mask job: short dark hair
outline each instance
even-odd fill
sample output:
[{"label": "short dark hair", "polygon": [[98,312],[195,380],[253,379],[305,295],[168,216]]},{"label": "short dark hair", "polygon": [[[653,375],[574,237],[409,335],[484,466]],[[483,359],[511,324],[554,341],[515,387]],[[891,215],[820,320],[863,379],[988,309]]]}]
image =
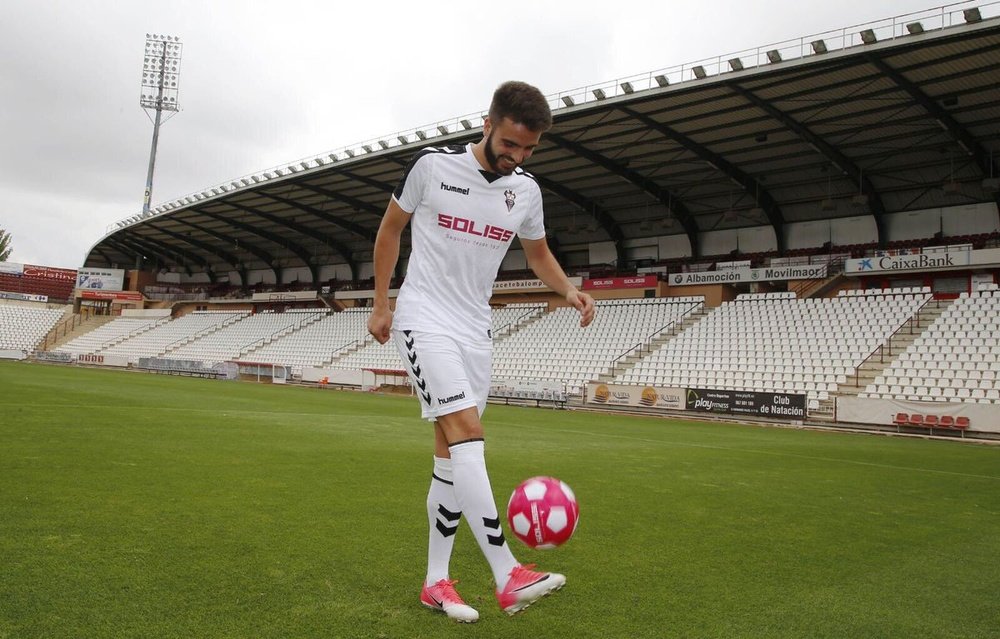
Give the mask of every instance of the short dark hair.
[{"label": "short dark hair", "polygon": [[516,123],[522,124],[529,129],[536,132],[544,132],[552,127],[552,116],[548,102],[544,96],[536,87],[520,81],[507,81],[500,85],[494,93],[489,112],[490,121],[497,123],[505,117]]}]

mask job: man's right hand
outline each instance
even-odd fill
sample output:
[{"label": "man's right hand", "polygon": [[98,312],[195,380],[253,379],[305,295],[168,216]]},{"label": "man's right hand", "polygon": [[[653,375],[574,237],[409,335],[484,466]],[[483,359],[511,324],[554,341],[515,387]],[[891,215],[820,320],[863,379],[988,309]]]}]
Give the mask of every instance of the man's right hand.
[{"label": "man's right hand", "polygon": [[393,315],[392,311],[386,306],[374,307],[367,324],[368,331],[379,343],[384,344],[388,342],[392,325]]}]

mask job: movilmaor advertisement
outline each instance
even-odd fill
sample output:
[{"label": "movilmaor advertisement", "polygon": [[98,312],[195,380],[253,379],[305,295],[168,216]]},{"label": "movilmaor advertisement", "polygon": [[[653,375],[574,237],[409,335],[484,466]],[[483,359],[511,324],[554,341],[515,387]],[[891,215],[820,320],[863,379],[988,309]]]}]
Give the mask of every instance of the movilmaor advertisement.
[{"label": "movilmaor advertisement", "polygon": [[685,410],[685,396],[684,389],[663,387],[620,385],[597,383],[587,384],[587,403],[620,406],[649,407],[673,410]]}]

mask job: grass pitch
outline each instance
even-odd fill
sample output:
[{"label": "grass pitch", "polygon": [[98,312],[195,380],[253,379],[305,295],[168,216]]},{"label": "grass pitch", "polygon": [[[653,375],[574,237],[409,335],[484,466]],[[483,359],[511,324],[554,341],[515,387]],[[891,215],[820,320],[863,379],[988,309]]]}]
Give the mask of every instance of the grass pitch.
[{"label": "grass pitch", "polygon": [[568,574],[568,587],[511,619],[497,609],[487,567],[465,526],[459,531],[451,570],[465,599],[482,612],[479,624],[461,627],[419,605],[418,594],[425,567],[426,519],[424,504],[431,469],[432,437],[412,398],[0,362],[0,638],[184,637],[502,638],[783,637],[997,637],[1000,633],[1000,448],[945,442],[493,406],[486,411],[487,458],[500,510],[517,482],[534,474],[555,474],[575,488],[583,515],[575,538],[558,550],[532,552],[507,535],[519,559]]}]

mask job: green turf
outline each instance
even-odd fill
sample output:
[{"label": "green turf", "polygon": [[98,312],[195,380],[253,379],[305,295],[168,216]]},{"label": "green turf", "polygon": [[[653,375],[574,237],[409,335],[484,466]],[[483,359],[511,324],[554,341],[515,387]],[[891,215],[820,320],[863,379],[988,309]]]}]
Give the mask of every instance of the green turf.
[{"label": "green turf", "polygon": [[555,474],[574,486],[583,514],[576,538],[556,551],[532,552],[513,541],[519,559],[568,574],[568,587],[512,619],[496,608],[488,571],[465,526],[459,532],[451,570],[462,594],[482,612],[479,625],[463,627],[419,606],[417,597],[425,566],[426,526],[424,503],[431,467],[431,435],[411,398],[2,362],[0,385],[0,637],[234,637],[491,637],[797,637],[997,637],[1000,631],[1000,447],[910,439],[491,406],[486,413],[487,457],[500,504],[518,481],[534,474]]}]

